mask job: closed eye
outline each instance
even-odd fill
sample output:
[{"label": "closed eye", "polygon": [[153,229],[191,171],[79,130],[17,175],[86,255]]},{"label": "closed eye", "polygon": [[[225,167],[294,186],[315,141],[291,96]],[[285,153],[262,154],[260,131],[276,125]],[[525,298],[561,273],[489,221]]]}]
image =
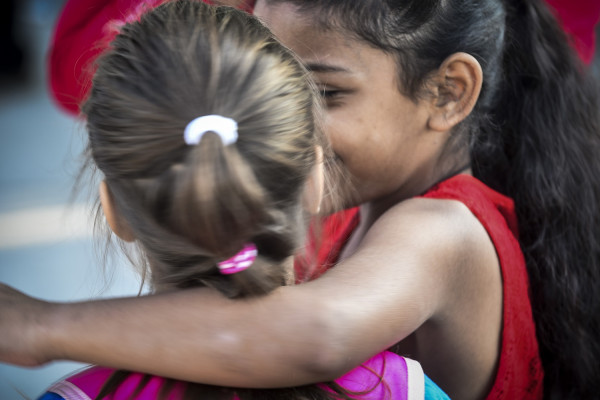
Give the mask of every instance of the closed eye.
[{"label": "closed eye", "polygon": [[321,95],[326,100],[334,98],[337,96],[338,96],[343,93],[341,90],[329,90],[323,89],[319,91]]},{"label": "closed eye", "polygon": [[328,108],[335,108],[339,107],[343,105],[346,98],[353,90],[340,89],[334,88],[321,88],[319,91],[322,98],[323,98],[325,106]]}]

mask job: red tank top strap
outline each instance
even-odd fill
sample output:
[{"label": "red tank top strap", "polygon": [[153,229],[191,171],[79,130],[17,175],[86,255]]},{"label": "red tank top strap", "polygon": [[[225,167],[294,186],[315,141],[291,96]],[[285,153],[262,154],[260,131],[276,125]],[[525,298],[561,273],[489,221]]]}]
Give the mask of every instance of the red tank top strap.
[{"label": "red tank top strap", "polygon": [[529,296],[529,282],[524,257],[518,241],[518,226],[513,200],[491,189],[474,177],[467,175],[457,175],[433,187],[421,197],[427,198],[456,200],[465,204],[486,230],[495,246],[502,272],[503,284],[503,321],[502,344],[496,379],[487,399],[541,399],[543,372],[540,358]]}]

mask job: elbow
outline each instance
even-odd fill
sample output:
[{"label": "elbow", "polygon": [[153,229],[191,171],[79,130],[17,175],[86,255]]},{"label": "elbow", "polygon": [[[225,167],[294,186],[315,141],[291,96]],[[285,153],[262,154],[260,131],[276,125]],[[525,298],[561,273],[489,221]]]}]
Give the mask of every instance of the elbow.
[{"label": "elbow", "polygon": [[360,362],[352,362],[353,358],[350,351],[343,351],[335,342],[329,341],[322,341],[321,345],[314,347],[321,349],[315,352],[308,369],[309,375],[314,376],[313,383],[332,381],[343,375]]},{"label": "elbow", "polygon": [[327,381],[331,381],[343,375],[357,365],[362,361],[357,357],[352,345],[350,336],[344,328],[345,324],[339,318],[325,312],[319,312],[323,317],[318,317],[314,319],[311,329],[309,351],[299,355],[302,359],[303,368],[311,379],[312,383]]}]

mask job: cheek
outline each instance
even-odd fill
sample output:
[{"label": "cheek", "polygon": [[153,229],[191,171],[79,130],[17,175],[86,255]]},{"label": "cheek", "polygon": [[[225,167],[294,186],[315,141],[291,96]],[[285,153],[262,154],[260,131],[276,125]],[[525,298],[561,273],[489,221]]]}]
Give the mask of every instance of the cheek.
[{"label": "cheek", "polygon": [[345,163],[349,162],[354,158],[355,146],[352,139],[353,135],[353,132],[338,124],[333,123],[325,126],[327,136],[334,152],[339,159]]},{"label": "cheek", "polygon": [[361,120],[360,115],[349,113],[341,110],[328,110],[324,120],[324,127],[325,133],[331,144],[336,154],[343,159],[353,158],[355,150],[367,139],[368,132]]},{"label": "cheek", "polygon": [[329,141],[335,153],[339,155],[341,148],[340,149],[342,136],[340,133],[340,127],[335,118],[332,118],[329,111],[326,111],[324,116],[322,128],[326,137]]}]

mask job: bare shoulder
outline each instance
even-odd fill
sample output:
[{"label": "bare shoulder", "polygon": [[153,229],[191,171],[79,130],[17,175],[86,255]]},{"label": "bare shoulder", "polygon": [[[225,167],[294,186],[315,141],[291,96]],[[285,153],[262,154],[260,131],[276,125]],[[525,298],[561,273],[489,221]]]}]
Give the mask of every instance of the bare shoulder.
[{"label": "bare shoulder", "polygon": [[398,204],[382,215],[370,229],[361,244],[361,250],[377,253],[401,266],[412,266],[411,275],[426,288],[437,291],[440,301],[449,307],[456,298],[456,290],[478,296],[481,289],[493,285],[501,288],[501,278],[495,248],[485,229],[479,221],[463,203],[453,200],[414,198]]},{"label": "bare shoulder", "polygon": [[[345,343],[343,349],[351,349],[359,358],[401,342],[403,353],[410,354],[419,361],[442,382],[465,381],[464,377],[484,374],[480,380],[485,382],[492,376],[498,353],[502,316],[502,281],[494,246],[482,225],[466,206],[458,201],[418,198],[405,201],[386,211],[368,230],[354,251],[321,278],[304,285],[311,298],[319,299],[319,308],[330,320],[335,316],[332,330],[339,333],[326,344]],[[477,354],[475,363],[471,354]]]},{"label": "bare shoulder", "polygon": [[491,244],[491,240],[480,222],[463,203],[454,200],[419,198],[414,198],[402,202],[394,206],[381,216],[372,226],[362,242],[364,246],[387,247],[391,245],[396,248],[405,244],[410,245],[414,251],[424,250],[433,255],[439,255],[453,259],[468,257],[479,257],[477,250]]},{"label": "bare shoulder", "polygon": [[391,209],[378,220],[364,240],[365,248],[373,247],[375,252],[392,254],[395,250],[399,256],[409,260],[412,292],[419,303],[426,305],[429,316],[406,340],[399,344],[398,350],[415,356],[434,380],[453,394],[463,393],[467,386],[472,393],[485,393],[492,383],[499,355],[498,351],[501,341],[503,300],[502,275],[495,248],[484,227],[463,203],[453,200],[417,198],[399,204]]}]

